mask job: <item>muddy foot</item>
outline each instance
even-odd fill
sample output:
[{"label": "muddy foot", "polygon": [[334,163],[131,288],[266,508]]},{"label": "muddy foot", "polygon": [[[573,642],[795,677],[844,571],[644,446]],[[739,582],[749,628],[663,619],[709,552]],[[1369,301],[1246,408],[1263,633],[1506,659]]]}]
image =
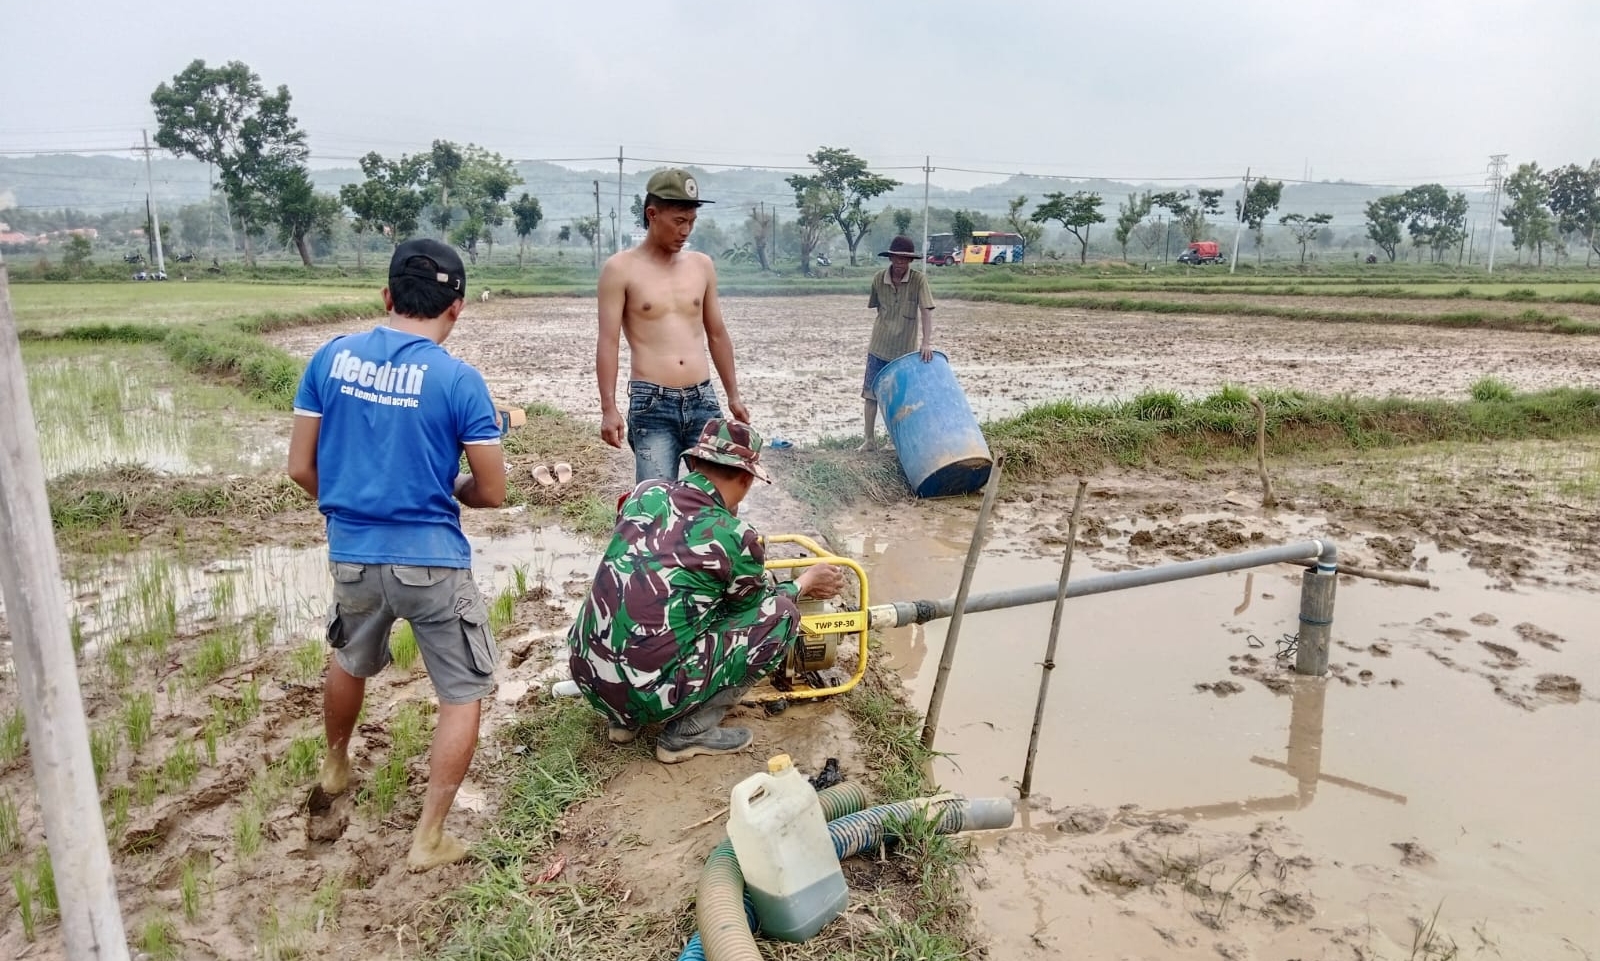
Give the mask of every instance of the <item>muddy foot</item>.
[{"label": "muddy foot", "polygon": [[337,757],[330,755],[324,760],[319,778],[319,785],[322,791],[331,796],[336,796],[343,793],[349,787],[350,773],[350,765],[348,757]]},{"label": "muddy foot", "polygon": [[329,793],[320,784],[313,787],[307,802],[307,839],[313,841],[335,841],[342,836],[349,822],[351,804],[348,800]]},{"label": "muddy foot", "polygon": [[415,838],[407,857],[407,869],[413,873],[426,871],[436,867],[458,861],[467,856],[468,848],[464,843],[448,834],[440,834],[435,842],[427,842],[420,838]]}]

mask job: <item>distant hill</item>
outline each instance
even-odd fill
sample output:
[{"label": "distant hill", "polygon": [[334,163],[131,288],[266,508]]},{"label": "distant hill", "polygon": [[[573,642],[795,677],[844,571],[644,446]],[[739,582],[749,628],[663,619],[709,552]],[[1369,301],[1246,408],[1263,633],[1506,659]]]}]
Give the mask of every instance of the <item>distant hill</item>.
[{"label": "distant hill", "polygon": [[[40,209],[76,208],[92,214],[141,209],[145,200],[145,166],[142,160],[111,156],[44,155],[0,159],[0,217],[7,206]],[[1048,192],[1095,191],[1101,195],[1108,222],[1115,220],[1117,205],[1135,191],[1184,190],[1221,185],[1136,184],[1099,180],[1072,181],[1019,175],[963,191],[934,186],[929,191],[931,205],[1003,215],[1011,198],[1027,195],[1030,209]],[[595,214],[595,184],[598,180],[600,217],[608,225],[617,201],[617,170],[577,170],[537,161],[517,165],[525,183],[513,189],[513,198],[525,191],[541,199],[547,223],[558,224]],[[760,203],[780,206],[780,218],[794,200],[783,171],[750,168],[712,171],[697,170],[703,195],[717,204],[702,215],[730,227]],[[1363,222],[1366,202],[1398,189],[1325,182],[1286,185],[1279,212],[1332,213],[1335,226],[1354,226]],[[205,201],[208,194],[207,166],[191,160],[159,159],[152,163],[157,204],[164,210]],[[920,210],[924,198],[920,176],[874,202],[874,207],[894,206]],[[359,182],[363,177],[355,166],[312,170],[317,188],[334,193],[342,184]],[[633,196],[642,193],[650,172],[624,173],[621,218],[626,229]],[[1242,186],[1237,182],[1227,185],[1223,207],[1229,214]],[[1484,199],[1480,192],[1467,192],[1475,206]]]}]

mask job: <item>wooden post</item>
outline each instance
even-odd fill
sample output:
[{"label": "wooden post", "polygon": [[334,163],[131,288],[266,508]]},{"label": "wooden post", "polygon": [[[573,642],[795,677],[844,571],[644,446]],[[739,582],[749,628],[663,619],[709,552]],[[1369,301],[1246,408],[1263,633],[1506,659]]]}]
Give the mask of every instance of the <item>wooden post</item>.
[{"label": "wooden post", "polygon": [[67,618],[68,601],[62,584],[34,418],[9,293],[7,268],[0,259],[0,478],[0,581],[10,627],[17,682],[23,706],[33,774],[58,893],[66,958],[127,961],[128,951],[91,759],[88,730]]},{"label": "wooden post", "polygon": [[1055,655],[1064,612],[1064,605],[1079,522],[1088,483],[1080,479],[1078,486],[1068,532],[1068,541],[1064,554],[1054,611],[1042,669],[1039,691],[1021,783],[1019,789],[1019,796],[1024,799],[1030,796],[1033,771],[1051,675],[1055,667]]},{"label": "wooden post", "polygon": [[946,636],[921,738],[922,744],[931,749],[935,741],[937,726],[949,673],[952,666],[971,583],[984,538],[984,534],[997,492],[1004,457],[1003,452],[995,456],[963,570],[949,627]]}]

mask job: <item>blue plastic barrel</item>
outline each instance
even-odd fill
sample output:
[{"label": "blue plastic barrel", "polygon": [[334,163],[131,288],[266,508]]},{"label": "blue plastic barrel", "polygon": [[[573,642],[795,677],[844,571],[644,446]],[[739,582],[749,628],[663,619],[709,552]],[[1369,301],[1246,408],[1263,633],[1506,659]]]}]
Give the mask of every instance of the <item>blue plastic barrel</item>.
[{"label": "blue plastic barrel", "polygon": [[882,368],[873,385],[884,420],[908,481],[918,497],[927,498],[965,494],[980,490],[987,482],[993,462],[987,443],[944,353],[935,351],[932,360],[924,364],[917,353],[910,353],[889,362]]}]

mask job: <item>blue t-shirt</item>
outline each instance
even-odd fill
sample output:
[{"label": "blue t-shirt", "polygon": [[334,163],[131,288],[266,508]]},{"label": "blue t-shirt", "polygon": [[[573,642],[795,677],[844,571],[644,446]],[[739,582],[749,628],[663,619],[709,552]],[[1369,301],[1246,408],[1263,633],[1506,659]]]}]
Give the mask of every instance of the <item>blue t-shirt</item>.
[{"label": "blue t-shirt", "polygon": [[499,444],[502,431],[482,374],[427,338],[380,325],[372,331],[333,338],[311,357],[294,399],[295,414],[321,418],[316,454],[319,508],[326,517],[330,559],[342,562],[471,568],[471,548],[459,524],[459,505],[453,495],[463,444]]}]

